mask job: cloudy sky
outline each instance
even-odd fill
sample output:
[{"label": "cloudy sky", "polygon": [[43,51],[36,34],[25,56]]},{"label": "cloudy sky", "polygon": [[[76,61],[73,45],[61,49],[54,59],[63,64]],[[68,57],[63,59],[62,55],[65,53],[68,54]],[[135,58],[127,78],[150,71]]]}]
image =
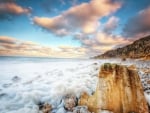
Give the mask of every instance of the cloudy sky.
[{"label": "cloudy sky", "polygon": [[150,34],[150,0],[0,0],[0,55],[17,56],[28,56],[45,57],[78,58],[85,58],[90,57],[101,54],[106,51],[115,48],[124,46],[133,42],[133,41]]}]

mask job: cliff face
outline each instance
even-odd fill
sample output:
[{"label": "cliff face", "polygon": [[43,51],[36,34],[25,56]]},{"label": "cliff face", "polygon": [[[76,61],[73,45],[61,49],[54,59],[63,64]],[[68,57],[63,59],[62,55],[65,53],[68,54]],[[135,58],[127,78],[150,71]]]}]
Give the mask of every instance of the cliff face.
[{"label": "cliff face", "polygon": [[101,66],[101,69],[99,73],[97,88],[95,93],[93,94],[95,95],[89,96],[88,94],[84,93],[81,95],[81,99],[79,101],[79,105],[87,105],[89,109],[89,111],[97,113],[102,113],[103,111],[107,111],[110,113],[148,113],[148,106],[144,96],[142,85],[140,81],[140,79],[137,73],[134,69],[119,65],[113,64],[105,64]]},{"label": "cliff face", "polygon": [[115,50],[112,50],[108,51],[101,55],[94,57],[97,58],[117,58],[115,57],[124,58],[139,58],[150,59],[150,36],[146,36],[148,37],[145,37],[134,42],[133,43],[122,48],[119,48]]}]

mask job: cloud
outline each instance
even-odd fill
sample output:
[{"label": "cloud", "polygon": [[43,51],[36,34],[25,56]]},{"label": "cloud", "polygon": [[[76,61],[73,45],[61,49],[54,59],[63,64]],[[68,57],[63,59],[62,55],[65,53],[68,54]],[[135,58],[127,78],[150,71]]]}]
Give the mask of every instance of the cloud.
[{"label": "cloud", "polygon": [[3,20],[7,19],[8,20],[12,18],[14,16],[24,14],[28,14],[32,11],[31,10],[30,8],[25,8],[15,3],[15,1],[11,0],[1,0],[0,3],[0,19]]},{"label": "cloud", "polygon": [[123,30],[123,34],[126,36],[131,37],[141,37],[145,35],[150,34],[150,7],[147,8],[141,11],[135,16],[130,19],[129,20],[125,26]]},{"label": "cloud", "polygon": [[63,45],[59,46],[59,48],[61,52],[60,51],[59,55],[64,56],[68,57],[66,56],[70,55],[68,56],[74,56],[72,57],[78,58],[79,56],[79,58],[83,57],[87,57],[86,53],[87,51],[87,49],[83,47],[75,47],[66,45]]},{"label": "cloud", "polygon": [[114,31],[118,26],[119,18],[118,18],[114,16],[110,17],[109,19],[104,25],[103,31],[106,33],[112,33],[112,31]]},{"label": "cloud", "polygon": [[16,39],[11,37],[5,36],[0,36],[0,55],[15,55],[15,56],[19,55],[20,57],[20,55],[25,56],[48,56],[51,51],[51,48],[47,48],[38,44],[28,41],[24,41]]},{"label": "cloud", "polygon": [[[72,32],[73,31],[80,31],[87,34],[95,32],[98,28],[100,23],[99,24],[99,19],[100,19],[105,16],[107,16],[111,14],[121,7],[121,3],[119,2],[114,1],[110,0],[93,0],[88,3],[83,3],[79,5],[74,6],[69,9],[61,14],[57,16],[51,18],[43,17],[35,17],[33,18],[33,22],[37,25],[43,27],[41,28],[48,29],[46,30],[53,32],[51,33],[57,34],[57,32],[64,31],[68,33]],[[61,35],[61,34],[62,33],[58,34]]]},{"label": "cloud", "polygon": [[118,35],[106,34],[108,33],[103,32],[99,32],[95,34],[91,36],[90,36],[83,34],[80,33],[75,35],[74,39],[78,40],[82,43],[82,47],[87,49],[86,51],[86,55],[89,56],[93,56],[101,54],[107,51],[115,48],[118,47],[124,46],[131,43],[133,41],[130,41],[130,40]]},{"label": "cloud", "polygon": [[16,43],[16,40],[11,38],[7,36],[1,36],[0,39],[0,43],[3,43],[12,44]]},{"label": "cloud", "polygon": [[0,55],[7,56],[29,56],[48,57],[67,58],[71,58],[84,57],[86,52],[85,53],[85,49],[81,47],[75,47],[66,45],[62,45],[58,47],[52,47],[40,45],[40,44],[29,41],[24,41],[16,39],[11,37],[5,36],[0,36]]}]

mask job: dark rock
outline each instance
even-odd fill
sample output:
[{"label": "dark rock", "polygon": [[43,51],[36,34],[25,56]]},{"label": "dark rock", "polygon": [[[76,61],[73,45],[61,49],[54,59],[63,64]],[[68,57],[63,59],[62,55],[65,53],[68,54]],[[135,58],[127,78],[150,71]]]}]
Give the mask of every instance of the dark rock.
[{"label": "dark rock", "polygon": [[7,88],[11,86],[12,84],[13,83],[9,83],[1,85],[5,88]]},{"label": "dark rock", "polygon": [[17,76],[14,76],[12,79],[13,82],[18,82],[21,78]]},{"label": "dark rock", "polygon": [[45,113],[51,113],[52,107],[50,104],[46,103],[43,105],[42,112]]},{"label": "dark rock", "polygon": [[1,98],[5,96],[7,96],[7,94],[5,93],[1,93],[0,95],[0,99]]}]

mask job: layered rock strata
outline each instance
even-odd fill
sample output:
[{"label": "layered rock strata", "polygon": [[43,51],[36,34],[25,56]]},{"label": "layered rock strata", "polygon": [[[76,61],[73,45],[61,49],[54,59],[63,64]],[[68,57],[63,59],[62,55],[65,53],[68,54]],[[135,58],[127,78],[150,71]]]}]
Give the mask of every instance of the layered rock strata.
[{"label": "layered rock strata", "polygon": [[95,95],[90,96],[86,93],[83,93],[79,101],[79,105],[84,105],[88,106],[90,112],[98,113],[102,113],[103,111],[107,111],[111,113],[148,113],[148,107],[144,94],[141,82],[136,70],[125,66],[114,64],[104,63],[106,64],[102,65],[100,70],[98,78],[98,82],[96,90],[94,94]]}]

